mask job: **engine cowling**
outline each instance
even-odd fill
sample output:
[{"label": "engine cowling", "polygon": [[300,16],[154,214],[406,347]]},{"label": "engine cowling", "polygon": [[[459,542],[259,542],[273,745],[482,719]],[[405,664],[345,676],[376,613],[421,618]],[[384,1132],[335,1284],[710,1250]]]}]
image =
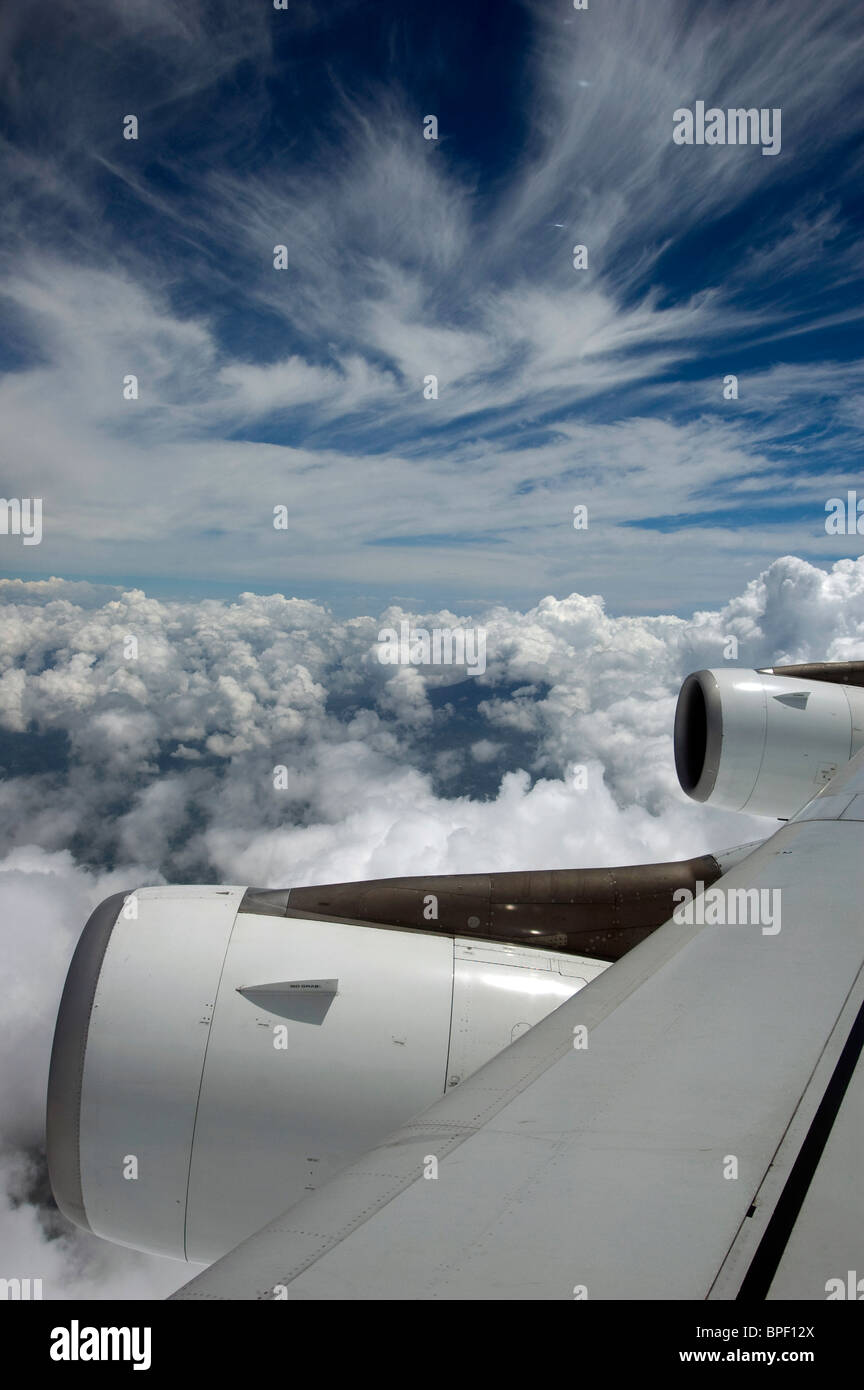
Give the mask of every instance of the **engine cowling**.
[{"label": "engine cowling", "polygon": [[77,1224],[117,1243],[181,1259],[215,1259],[463,1079],[607,967],[605,962],[434,931],[402,930],[335,919],[266,903],[241,887],[155,887],[110,897],[90,916],[70,967],[55,1031],[48,1099],[48,1158],[52,1187],[60,1208]]},{"label": "engine cowling", "polygon": [[675,716],[674,745],[676,769],[682,790],[694,800],[716,807],[783,819],[791,818],[864,744],[864,690],[855,686],[757,671],[727,668],[694,672],[685,679],[680,692]]}]

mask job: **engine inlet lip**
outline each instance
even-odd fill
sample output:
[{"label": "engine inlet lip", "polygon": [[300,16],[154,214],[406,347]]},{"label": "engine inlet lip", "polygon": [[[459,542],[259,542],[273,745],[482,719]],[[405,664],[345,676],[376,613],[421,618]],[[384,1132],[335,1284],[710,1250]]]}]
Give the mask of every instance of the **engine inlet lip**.
[{"label": "engine inlet lip", "polygon": [[681,789],[693,800],[704,803],[709,799],[715,788],[719,769],[723,735],[722,701],[718,682],[710,670],[701,670],[687,676],[681,687],[676,708],[674,728],[674,755],[676,771]]},{"label": "engine inlet lip", "polygon": [[120,892],[105,899],[91,914],[81,934],[68,970],[55,1027],[50,1064],[46,1113],[46,1142],[49,1178],[54,1197],[61,1212],[77,1226],[91,1232],[82,1191],[80,1155],[80,1115],[86,1046],[98,981],[111,935],[128,893]]}]

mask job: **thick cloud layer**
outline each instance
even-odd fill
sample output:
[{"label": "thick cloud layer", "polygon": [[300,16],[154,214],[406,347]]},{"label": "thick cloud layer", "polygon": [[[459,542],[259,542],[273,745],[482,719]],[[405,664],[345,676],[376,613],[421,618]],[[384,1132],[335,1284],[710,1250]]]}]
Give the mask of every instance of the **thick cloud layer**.
[{"label": "thick cloud layer", "polygon": [[[43,1107],[52,1029],[65,971],[79,930],[95,902],[117,889],[164,881],[215,881],[276,886],[389,875],[626,863],[675,858],[767,834],[772,823],[697,808],[677,791],[670,744],[675,697],[684,674],[699,667],[723,665],[736,638],[739,665],[864,656],[864,561],[841,561],[828,573],[786,556],[718,611],[681,618],[610,618],[597,597],[546,598],[527,613],[497,607],[468,619],[399,610],[342,621],[312,602],[246,593],[236,602],[158,603],[138,590],[122,594],[77,583],[0,581],[4,604],[0,636],[0,833],[6,854],[0,866],[4,952],[13,987],[4,992],[0,1028],[6,1065],[0,1090],[3,1197],[0,1226],[6,1277],[42,1277],[46,1297],[160,1296],[186,1279],[187,1268],[121,1251],[71,1231],[49,1204],[43,1154]],[[405,619],[415,627],[481,626],[486,632],[486,672],[384,665],[378,660],[377,633]]]}]

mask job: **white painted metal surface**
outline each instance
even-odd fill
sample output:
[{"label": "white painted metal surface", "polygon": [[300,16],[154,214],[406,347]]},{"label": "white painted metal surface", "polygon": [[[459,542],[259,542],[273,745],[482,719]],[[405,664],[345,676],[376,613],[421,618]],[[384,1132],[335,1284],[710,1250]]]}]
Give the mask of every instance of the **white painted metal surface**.
[{"label": "white painted metal surface", "polygon": [[118,1243],[182,1258],[188,1169],[196,1105],[219,978],[243,888],[156,887],[138,891],[125,909],[138,915],[118,917],[102,963],[87,1040],[81,1099],[80,1132],[81,1186],[92,1231]]},{"label": "white painted metal surface", "polygon": [[[449,1037],[453,970],[453,943],[450,937],[327,923],[316,920],[241,914],[237,919],[220,986],[200,1095],[190,1176],[186,1255],[193,1260],[208,1260],[225,1251],[263,1223],[284,1200],[298,1200],[393,1127],[443,1094]],[[280,994],[245,998],[237,989],[262,978],[274,979],[338,978],[338,993],[323,998]]]},{"label": "white painted metal surface", "polygon": [[864,1065],[860,1061],[827,1144],[824,1157],[805,1199],[800,1216],[771,1285],[768,1300],[853,1299],[860,1302],[864,1297],[864,1237],[859,1214],[850,1207],[849,1194],[861,1189],[864,1159]]},{"label": "white painted metal surface", "polygon": [[444,1094],[450,1054],[462,1080],[606,966],[525,949],[459,943],[455,975],[453,936],[332,922],[304,915],[274,917],[238,912],[244,888],[148,888],[133,894],[134,912],[117,918],[111,931],[89,1020],[81,1088],[80,1137],[82,1202],[91,1229],[110,1240],[196,1262],[218,1258],[285,1205],[314,1190],[378,1139]]},{"label": "white painted metal surface", "polygon": [[[760,1221],[767,1222],[778,1195],[769,1175],[776,1158],[791,1171],[795,1149],[779,1154],[787,1134],[802,1142],[817,1073],[824,1088],[840,1019],[864,968],[864,821],[808,819],[784,827],[720,881],[721,888],[754,888],[781,895],[782,930],[767,935],[756,925],[683,927],[669,922],[466,1082],[191,1282],[174,1298],[287,1299],[705,1299],[725,1273],[714,1296],[735,1297],[748,1265],[726,1263],[761,1197]],[[864,1183],[859,1167],[843,1197],[846,1224],[864,1234]],[[864,795],[864,753],[825,792]],[[792,1232],[777,1279],[793,1288],[797,1253]],[[849,1175],[845,1149],[825,1151],[826,1170]],[[835,1147],[848,1144],[851,1108],[840,1118]],[[425,1158],[438,1157],[438,1179],[425,1177]],[[587,1047],[572,1046],[580,1027],[587,1029]],[[812,1185],[814,1200],[826,1182],[819,1169]]]},{"label": "white painted metal surface", "polygon": [[448,1069],[448,1086],[458,1084],[523,1034],[608,967],[605,963],[578,957],[565,958],[510,946],[456,939],[451,1039]]},{"label": "white painted metal surface", "polygon": [[717,690],[708,699],[709,722],[719,714],[722,741],[714,786],[705,804],[785,819],[791,817],[831,779],[864,744],[864,690],[823,681],[809,681],[746,670],[722,668],[699,674],[713,678]]}]

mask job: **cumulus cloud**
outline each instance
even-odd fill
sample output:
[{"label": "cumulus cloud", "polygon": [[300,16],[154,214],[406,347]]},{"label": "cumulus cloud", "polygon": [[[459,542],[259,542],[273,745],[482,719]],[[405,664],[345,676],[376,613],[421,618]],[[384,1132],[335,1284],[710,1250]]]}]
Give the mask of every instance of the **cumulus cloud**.
[{"label": "cumulus cloud", "polygon": [[[691,617],[611,617],[597,596],[547,597],[526,612],[495,606],[471,617],[487,634],[487,670],[480,675],[381,665],[376,656],[378,630],[403,618],[428,629],[454,621],[452,614],[389,611],[342,621],[320,605],[281,596],[244,594],[237,602],[157,602],[138,590],[107,595],[58,580],[28,586],[0,580],[4,604],[0,635],[0,833],[6,852],[0,868],[6,978],[0,1025],[6,1065],[0,1090],[0,1172],[4,1190],[0,1234],[22,1277],[42,1277],[50,1297],[160,1297],[187,1277],[184,1267],[118,1250],[70,1230],[49,1203],[42,1147],[44,1099],[52,1030],[64,974],[78,933],[95,903],[118,889],[165,881],[219,881],[279,886],[393,875],[615,864],[681,857],[762,836],[772,824],[696,807],[677,791],[672,763],[671,728],[676,690],[688,670],[722,664],[724,644],[736,637],[741,665],[864,656],[864,561],[842,561],[827,572],[786,556],[720,609]],[[274,787],[275,766],[287,768],[287,787]],[[137,658],[126,658],[129,636],[137,638]]]}]

